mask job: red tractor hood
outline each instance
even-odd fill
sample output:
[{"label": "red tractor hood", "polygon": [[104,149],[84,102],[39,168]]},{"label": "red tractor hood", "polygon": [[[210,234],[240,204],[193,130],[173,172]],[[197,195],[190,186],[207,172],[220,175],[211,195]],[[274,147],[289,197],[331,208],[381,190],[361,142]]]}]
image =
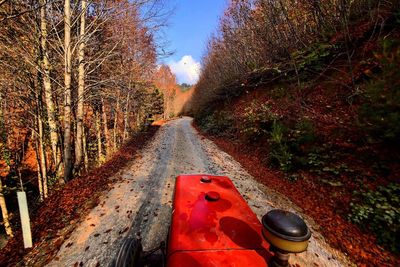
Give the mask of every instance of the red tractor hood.
[{"label": "red tractor hood", "polygon": [[179,266],[263,266],[267,266],[267,262],[271,256],[268,250],[269,244],[263,239],[261,231],[262,227],[259,221],[228,177],[204,175],[180,175],[176,180],[174,203],[168,248],[168,266],[172,267]]}]

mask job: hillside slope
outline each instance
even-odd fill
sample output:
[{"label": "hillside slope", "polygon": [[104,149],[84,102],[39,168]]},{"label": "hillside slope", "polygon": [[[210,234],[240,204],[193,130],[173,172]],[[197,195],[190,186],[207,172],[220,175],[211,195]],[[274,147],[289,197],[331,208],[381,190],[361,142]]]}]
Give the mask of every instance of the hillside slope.
[{"label": "hillside slope", "polygon": [[[379,26],[368,18],[360,19],[353,23],[347,32],[337,32],[326,41],[316,41],[307,48],[292,53],[296,68],[286,68],[283,63],[270,67],[245,73],[241,77],[218,89],[206,90],[206,79],[201,81],[186,106],[186,111],[194,115],[197,127],[244,166],[251,174],[267,186],[284,194],[320,225],[320,230],[330,244],[346,253],[360,266],[388,266],[399,265],[400,183],[398,174],[400,170],[399,138],[400,112],[400,36],[398,15],[387,10],[380,13],[381,18]],[[342,45],[348,37],[351,41],[351,49]]]}]

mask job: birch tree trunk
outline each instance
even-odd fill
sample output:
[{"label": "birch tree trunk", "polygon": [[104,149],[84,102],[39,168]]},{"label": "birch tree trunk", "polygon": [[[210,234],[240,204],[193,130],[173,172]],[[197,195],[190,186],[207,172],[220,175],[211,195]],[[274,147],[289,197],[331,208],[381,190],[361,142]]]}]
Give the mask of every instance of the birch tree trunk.
[{"label": "birch tree trunk", "polygon": [[105,142],[106,158],[109,158],[111,154],[111,148],[109,132],[107,122],[107,116],[105,108],[105,104],[103,98],[102,99],[102,117],[104,133],[105,138]]},{"label": "birch tree trunk", "polygon": [[129,112],[129,106],[130,96],[130,92],[128,92],[127,97],[125,110],[124,115],[124,127],[123,138],[123,142],[124,144],[128,136],[127,127],[128,129]]},{"label": "birch tree trunk", "polygon": [[64,107],[64,180],[66,181],[70,180],[72,172],[72,154],[71,147],[72,149],[71,140],[71,13],[70,0],[65,0],[64,3],[64,68],[64,94],[65,98]]},{"label": "birch tree trunk", "polygon": [[0,181],[0,206],[2,214],[3,222],[7,236],[13,237],[13,234],[11,226],[9,220],[8,210],[6,205],[5,198],[3,192],[3,188],[1,178]]},{"label": "birch tree trunk", "polygon": [[[36,133],[38,141],[37,153],[39,161],[38,163],[39,163],[41,174],[41,178],[43,189],[43,199],[47,198],[48,191],[47,188],[47,172],[46,155],[44,141],[43,127],[42,108],[42,103],[41,101],[42,97],[42,93],[40,89],[40,88],[37,88],[37,91],[35,92],[36,104],[36,121],[37,131]],[[38,74],[38,79],[40,82],[39,72]],[[37,86],[40,87],[40,83],[39,82]]]},{"label": "birch tree trunk", "polygon": [[[37,165],[38,182],[39,194],[39,200],[41,203],[44,199],[44,195],[42,178],[41,169],[41,164],[39,154],[39,150],[38,137],[34,138],[35,142],[36,157]],[[33,134],[32,132],[32,136],[33,138]]]},{"label": "birch tree trunk", "polygon": [[80,28],[80,35],[79,39],[80,43],[78,49],[78,59],[79,63],[78,72],[78,93],[76,117],[77,117],[77,125],[75,145],[75,165],[74,167],[75,171],[78,171],[83,160],[83,127],[84,105],[84,100],[85,78],[85,64],[84,60],[85,38],[85,34],[86,12],[87,4],[86,0],[82,0],[81,3]]},{"label": "birch tree trunk", "polygon": [[40,110],[38,113],[37,119],[38,127],[39,135],[38,133],[39,145],[39,154],[42,178],[43,186],[43,195],[44,199],[47,198],[48,194],[47,181],[47,168],[46,159],[45,146],[43,140],[44,139],[43,132],[43,127],[42,118],[40,115]]},{"label": "birch tree trunk", "polygon": [[101,118],[99,113],[100,112],[96,110],[95,112],[96,124],[95,122],[96,129],[98,152],[98,161],[99,165],[102,163],[103,159],[102,145],[101,134]]},{"label": "birch tree trunk", "polygon": [[[41,28],[41,42],[42,58],[43,84],[46,104],[48,116],[48,122],[50,134],[50,140],[52,151],[52,156],[55,168],[57,172],[57,176],[61,176],[61,154],[58,145],[57,125],[55,111],[55,106],[52,97],[52,92],[50,76],[50,68],[51,68],[48,56],[47,43],[47,29],[46,6],[46,0],[40,0]],[[64,181],[61,178],[59,181],[60,182]]]},{"label": "birch tree trunk", "polygon": [[89,166],[88,167],[89,162],[87,150],[87,142],[85,129],[83,124],[82,126],[83,130],[83,147],[84,163],[84,167],[86,171],[88,170]]},{"label": "birch tree trunk", "polygon": [[117,149],[118,145],[118,117],[120,105],[120,94],[118,91],[117,101],[115,111],[114,120],[113,137],[113,149],[114,153]]}]

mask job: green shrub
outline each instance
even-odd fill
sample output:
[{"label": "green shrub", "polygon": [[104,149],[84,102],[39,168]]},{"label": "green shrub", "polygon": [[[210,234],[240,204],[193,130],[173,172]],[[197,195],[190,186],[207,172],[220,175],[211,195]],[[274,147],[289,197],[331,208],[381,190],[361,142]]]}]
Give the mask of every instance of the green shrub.
[{"label": "green shrub", "polygon": [[327,58],[331,57],[332,53],[336,48],[334,45],[323,43],[318,43],[303,50],[299,50],[291,54],[292,59],[296,61],[297,67],[299,71],[305,70],[306,71],[313,71],[313,72],[322,70],[326,63]]},{"label": "green shrub", "polygon": [[273,123],[278,119],[278,115],[272,112],[269,104],[265,103],[258,103],[254,100],[250,105],[250,106],[246,108],[242,118],[242,123],[240,127],[240,133],[244,136],[247,141],[253,142],[263,137],[267,137],[272,128]]},{"label": "green shrub", "polygon": [[229,136],[232,134],[233,130],[234,121],[233,116],[229,113],[225,111],[215,111],[213,112],[208,114],[204,114],[196,120],[200,128],[207,133],[218,136]]},{"label": "green shrub", "polygon": [[400,253],[400,185],[392,183],[385,187],[381,186],[375,191],[368,190],[354,193],[359,197],[360,201],[359,203],[351,203],[351,213],[349,217],[352,222],[358,224],[362,227],[372,231],[376,235],[378,243],[384,246],[391,251],[396,253]]},{"label": "green shrub", "polygon": [[379,60],[381,66],[382,72],[375,76],[367,86],[364,94],[365,100],[365,104],[360,108],[359,117],[361,126],[367,133],[369,142],[384,142],[399,145],[400,129],[400,41],[387,40],[383,42],[383,53],[375,55]]},{"label": "green shrub", "polygon": [[303,165],[307,159],[304,159],[304,152],[302,146],[311,143],[316,139],[315,134],[314,127],[311,121],[303,118],[301,118],[290,128],[291,124],[285,123],[281,120],[275,120],[272,126],[269,139],[270,147],[270,157],[273,163],[277,163],[281,170],[285,172],[289,172]]},{"label": "green shrub", "polygon": [[287,88],[283,87],[284,86],[277,86],[275,87],[271,90],[270,94],[273,99],[279,99],[284,97],[287,96],[288,93]]},{"label": "green shrub", "polygon": [[310,143],[316,140],[315,128],[313,123],[310,119],[306,118],[301,118],[301,119],[297,121],[293,135],[293,140],[296,144],[300,145],[308,143]]},{"label": "green shrub", "polygon": [[289,149],[287,142],[287,130],[282,123],[278,122],[279,121],[274,121],[269,141],[270,143],[270,157],[273,163],[276,162],[279,166],[281,170],[285,172],[289,172],[292,168],[292,161],[293,155]]},{"label": "green shrub", "polygon": [[300,118],[292,127],[288,126],[289,130],[287,132],[287,143],[289,151],[293,154],[293,158],[292,162],[293,168],[299,168],[307,166],[307,155],[309,150],[313,148],[313,143],[316,139],[315,129],[312,121],[307,118]]},{"label": "green shrub", "polygon": [[311,171],[318,171],[320,172],[325,164],[325,162],[320,153],[312,152],[310,152],[307,157],[307,164]]}]

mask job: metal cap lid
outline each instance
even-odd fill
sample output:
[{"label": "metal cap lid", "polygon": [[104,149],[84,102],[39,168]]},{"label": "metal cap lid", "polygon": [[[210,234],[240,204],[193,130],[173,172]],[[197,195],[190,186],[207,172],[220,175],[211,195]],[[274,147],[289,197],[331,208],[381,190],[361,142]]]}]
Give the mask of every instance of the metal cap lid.
[{"label": "metal cap lid", "polygon": [[211,183],[211,178],[207,176],[202,176],[200,179],[201,182],[206,183]]},{"label": "metal cap lid", "polygon": [[206,200],[211,201],[216,201],[220,199],[220,196],[218,192],[212,191],[210,191],[206,193],[205,198]]},{"label": "metal cap lid", "polygon": [[298,242],[306,241],[311,237],[311,233],[309,229],[302,218],[295,214],[287,211],[277,209],[269,212],[262,217],[262,223],[264,228],[265,228],[273,234],[283,239]]}]

